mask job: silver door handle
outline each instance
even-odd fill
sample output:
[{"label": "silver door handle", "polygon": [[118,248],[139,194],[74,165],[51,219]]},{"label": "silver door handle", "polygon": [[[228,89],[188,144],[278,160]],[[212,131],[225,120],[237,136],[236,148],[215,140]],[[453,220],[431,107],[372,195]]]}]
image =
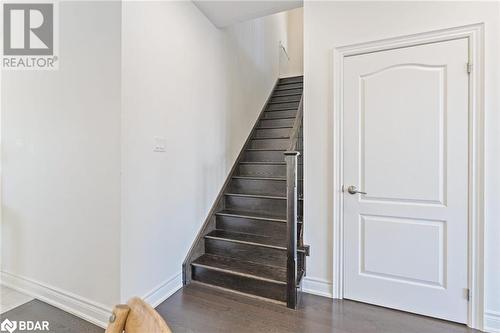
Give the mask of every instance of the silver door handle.
[{"label": "silver door handle", "polygon": [[358,194],[365,194],[365,195],[368,193],[361,191],[359,191],[356,186],[352,185],[347,188],[348,193],[353,194],[351,195]]}]

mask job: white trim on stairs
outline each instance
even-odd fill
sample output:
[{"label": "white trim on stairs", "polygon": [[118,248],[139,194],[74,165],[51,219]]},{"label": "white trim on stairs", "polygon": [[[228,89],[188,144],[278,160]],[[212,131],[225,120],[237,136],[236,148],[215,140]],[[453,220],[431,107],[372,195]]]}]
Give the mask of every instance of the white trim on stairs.
[{"label": "white trim on stairs", "polygon": [[304,277],[302,284],[302,291],[306,293],[331,298],[333,298],[333,283],[327,280],[308,277]]},{"label": "white trim on stairs", "polygon": [[500,312],[496,311],[488,310],[485,311],[484,320],[484,329],[486,332],[495,333],[500,333]]},{"label": "white trim on stairs", "polygon": [[170,278],[166,280],[161,283],[147,294],[143,298],[144,300],[154,308],[155,308],[163,302],[180,289],[182,288],[182,273],[180,272]]}]

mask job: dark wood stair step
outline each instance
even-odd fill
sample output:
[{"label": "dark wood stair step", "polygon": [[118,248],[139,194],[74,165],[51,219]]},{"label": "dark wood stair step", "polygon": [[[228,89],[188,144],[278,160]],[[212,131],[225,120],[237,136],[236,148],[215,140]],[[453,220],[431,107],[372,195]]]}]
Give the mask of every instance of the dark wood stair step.
[{"label": "dark wood stair step", "polygon": [[232,193],[239,194],[251,194],[269,196],[282,196],[286,195],[286,181],[270,177],[249,177],[233,176],[226,192]]},{"label": "dark wood stair step", "polygon": [[278,102],[276,103],[268,103],[267,108],[266,106],[266,111],[278,110],[282,111],[283,110],[288,110],[293,109],[297,110],[299,106],[299,102]]},{"label": "dark wood stair step", "polygon": [[303,81],[303,76],[301,75],[297,76],[294,76],[282,78],[279,79],[279,82],[280,84],[285,83],[302,83]]},{"label": "dark wood stair step", "polygon": [[261,194],[252,194],[232,193],[226,193],[223,195],[230,196],[240,197],[251,198],[267,199],[278,200],[286,200],[286,197],[284,196],[263,195]]},{"label": "dark wood stair step", "polygon": [[[288,180],[284,177],[268,177],[262,176],[264,177],[256,176],[234,176],[231,178],[235,179],[254,180],[264,180],[281,181],[285,181]],[[303,181],[303,179],[299,178],[298,179],[299,182]]]},{"label": "dark wood stair step", "polygon": [[290,136],[277,136],[273,137],[256,137],[250,139],[252,140],[268,140],[285,139],[290,139]]},{"label": "dark wood stair step", "polygon": [[245,150],[250,151],[281,151],[285,152],[286,150],[287,149],[277,148],[248,148]]},{"label": "dark wood stair step", "polygon": [[252,149],[288,149],[290,145],[290,139],[288,138],[279,138],[275,139],[267,138],[254,138],[256,139],[251,139],[247,146],[247,148]]},{"label": "dark wood stair step", "polygon": [[275,118],[261,119],[257,128],[268,127],[293,127],[295,122],[295,117],[285,117],[281,118]]},{"label": "dark wood stair step", "polygon": [[240,164],[251,165],[286,165],[286,162],[276,162],[268,161],[270,162],[264,161],[241,161]]},{"label": "dark wood stair step", "polygon": [[254,180],[265,180],[282,181],[286,181],[286,178],[282,177],[266,177],[248,176],[234,176],[231,178],[235,179]]},{"label": "dark wood stair step", "polygon": [[299,106],[299,102],[279,102],[275,103],[268,103],[266,110],[267,111],[265,112],[274,110],[277,111],[288,110],[293,109],[297,110]]},{"label": "dark wood stair step", "polygon": [[216,215],[234,217],[247,218],[251,219],[271,221],[278,222],[286,223],[286,216],[275,215],[267,214],[261,214],[257,212],[238,211],[226,210],[222,210],[224,211],[217,212]]},{"label": "dark wood stair step", "polygon": [[214,230],[205,236],[205,238],[214,239],[230,242],[263,247],[286,251],[286,240],[272,237],[268,237],[260,235],[249,234],[229,232],[222,230]]},{"label": "dark wood stair step", "polygon": [[292,126],[260,126],[256,128],[257,130],[268,129],[291,129],[294,127]]},{"label": "dark wood stair step", "polygon": [[[249,292],[244,292],[234,289],[226,287],[223,287],[216,285],[199,281],[200,280],[192,280],[191,283],[199,286],[206,289],[212,289],[220,295],[226,294],[229,295],[234,295],[246,297],[250,299],[255,299],[261,301],[268,302],[271,304],[275,304],[284,306],[288,306],[285,300],[282,301],[269,298],[248,293]],[[286,300],[286,295],[285,298]]]},{"label": "dark wood stair step", "polygon": [[261,119],[261,120],[270,119],[281,119],[287,117],[289,117],[296,118],[297,112],[297,110],[286,110],[284,111],[266,111]]},{"label": "dark wood stair step", "polygon": [[265,265],[248,261],[237,260],[233,258],[207,254],[204,254],[193,262],[193,265],[223,272],[258,280],[266,281],[278,284],[286,284],[286,270],[282,267]]},{"label": "dark wood stair step", "polygon": [[264,111],[266,112],[264,113],[271,113],[283,111],[295,111],[296,113],[297,109],[298,108],[292,107],[290,108],[285,108],[277,110],[272,109]]},{"label": "dark wood stair step", "polygon": [[270,128],[256,128],[252,136],[253,140],[254,139],[262,138],[263,139],[271,137],[282,136],[290,136],[292,130],[291,126],[286,128],[280,128],[276,129]]},{"label": "dark wood stair step", "polygon": [[301,82],[299,83],[279,83],[275,90],[276,92],[285,90],[298,89],[303,89],[303,83]]},{"label": "dark wood stair step", "polygon": [[296,95],[278,96],[273,96],[270,101],[269,103],[273,104],[277,103],[288,102],[300,102],[301,98],[302,98],[302,94],[294,94]]},{"label": "dark wood stair step", "polygon": [[[225,216],[239,218],[243,218],[268,221],[283,223],[287,223],[286,216],[273,215],[267,214],[260,214],[257,212],[239,211],[227,210],[223,210],[216,213],[217,216]],[[303,221],[298,221],[299,225]]]},{"label": "dark wood stair step", "polygon": [[293,96],[302,96],[303,92],[303,90],[299,88],[299,89],[286,90],[282,91],[277,91],[272,95],[273,99],[274,97]]}]

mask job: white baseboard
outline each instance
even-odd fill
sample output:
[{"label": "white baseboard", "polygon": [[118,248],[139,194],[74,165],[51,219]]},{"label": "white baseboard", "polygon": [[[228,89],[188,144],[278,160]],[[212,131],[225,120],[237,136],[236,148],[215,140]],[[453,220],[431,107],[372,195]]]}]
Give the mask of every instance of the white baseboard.
[{"label": "white baseboard", "polygon": [[484,320],[484,328],[485,332],[494,333],[500,333],[500,312],[494,311],[487,311],[489,310],[485,311]]},{"label": "white baseboard", "polygon": [[326,280],[313,278],[309,277],[304,277],[302,283],[302,290],[303,292],[326,297],[333,298],[333,286],[332,282]]},{"label": "white baseboard", "polygon": [[47,303],[103,328],[107,326],[108,319],[111,314],[111,310],[109,307],[84,298],[66,291],[36,281],[7,272],[1,272],[1,284]]},{"label": "white baseboard", "polygon": [[155,308],[163,302],[181,288],[182,288],[182,274],[183,273],[179,272],[169,279],[166,280],[156,287],[143,297],[144,300],[154,308]]},{"label": "white baseboard", "polygon": [[[112,309],[109,307],[84,298],[66,291],[45,284],[34,280],[6,272],[1,272],[1,284],[49,304],[103,328],[106,328]],[[153,307],[156,307],[181,288],[182,288],[182,273],[177,273],[172,277],[163,282],[152,290],[142,298]]]}]

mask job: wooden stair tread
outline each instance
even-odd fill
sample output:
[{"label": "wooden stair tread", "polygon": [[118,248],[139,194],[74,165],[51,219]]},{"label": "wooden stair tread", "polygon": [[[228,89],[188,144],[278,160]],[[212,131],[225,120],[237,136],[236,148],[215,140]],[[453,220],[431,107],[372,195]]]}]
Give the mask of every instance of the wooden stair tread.
[{"label": "wooden stair tread", "polygon": [[[302,96],[302,93],[284,93],[286,94],[281,94],[277,95],[273,94],[272,97],[272,98],[276,97],[295,96]],[[295,88],[298,89],[302,89],[300,88]]]},{"label": "wooden stair tread", "polygon": [[282,181],[286,181],[286,178],[284,177],[268,177],[250,176],[234,176],[231,178],[235,179],[239,179],[254,180],[265,180]]},{"label": "wooden stair tread", "polygon": [[264,161],[241,161],[240,164],[251,165],[253,164],[258,165],[286,165],[286,162],[282,162]]},{"label": "wooden stair tread", "polygon": [[286,149],[276,148],[248,148],[245,150],[250,151],[286,151]]},{"label": "wooden stair tread", "polygon": [[[274,177],[256,176],[233,176],[232,179],[236,179],[253,180],[262,180],[281,181],[285,181],[287,180],[286,177]],[[304,180],[301,178],[296,179],[300,182]]]},{"label": "wooden stair tread", "polygon": [[280,284],[286,284],[286,269],[282,267],[265,265],[248,261],[244,261],[227,257],[208,254],[204,254],[193,262],[193,265],[215,270],[222,271],[230,274],[234,274],[256,279],[263,280]]},{"label": "wooden stair tread", "polygon": [[296,83],[292,84],[282,84],[277,86],[276,91],[283,91],[299,89],[303,89],[303,88],[302,84]]},{"label": "wooden stair tread", "polygon": [[290,128],[290,129],[294,127],[292,126],[260,126],[255,129],[275,129]]},{"label": "wooden stair tread", "polygon": [[243,193],[234,193],[228,192],[223,194],[227,196],[245,197],[252,198],[271,199],[282,200],[286,200],[286,197],[284,196],[267,195],[261,194],[253,194],[247,193],[249,194]]},{"label": "wooden stair tread", "polygon": [[286,250],[286,239],[278,239],[273,237],[269,237],[260,235],[239,233],[225,231],[216,229],[211,232],[204,237],[214,239],[247,244],[258,246],[268,247],[277,249],[282,250]]},{"label": "wooden stair tread", "polygon": [[277,86],[276,91],[279,91],[289,89],[303,89],[303,82],[279,82]]},{"label": "wooden stair tread", "polygon": [[[290,104],[295,103],[299,103],[299,101],[271,101],[267,104],[269,105],[274,104],[272,105],[281,104],[285,104],[289,103]],[[298,108],[298,105],[297,106]]]},{"label": "wooden stair tread", "polygon": [[263,138],[255,137],[251,138],[251,140],[267,140],[284,139],[290,139],[290,136],[278,136],[274,137],[261,137]]},{"label": "wooden stair tread", "polygon": [[293,117],[291,116],[287,116],[289,117],[284,117],[268,118],[262,118],[259,120],[273,120],[288,119],[294,119],[297,117],[293,116]]},{"label": "wooden stair tread", "polygon": [[275,215],[263,214],[253,211],[242,211],[226,210],[222,210],[224,211],[217,212],[216,215],[234,217],[248,218],[251,219],[266,220],[278,222],[286,223],[286,216]]},{"label": "wooden stair tread", "polygon": [[281,79],[279,83],[278,81],[278,88],[283,86],[290,85],[300,85],[301,88],[303,88],[303,82],[302,80],[292,81],[283,81]]},{"label": "wooden stair tread", "polygon": [[[226,196],[231,196],[242,197],[253,198],[270,199],[281,200],[285,200],[287,199],[286,196],[282,196],[268,195],[260,194],[240,193],[235,193],[227,192],[223,194]],[[300,198],[299,196],[298,201],[302,201],[304,200],[301,196]]]},{"label": "wooden stair tread", "polygon": [[[286,108],[282,109],[278,109],[274,110],[276,109],[267,110],[264,112],[270,112],[285,111],[297,111],[297,108]],[[263,119],[265,119],[264,117]]]}]

